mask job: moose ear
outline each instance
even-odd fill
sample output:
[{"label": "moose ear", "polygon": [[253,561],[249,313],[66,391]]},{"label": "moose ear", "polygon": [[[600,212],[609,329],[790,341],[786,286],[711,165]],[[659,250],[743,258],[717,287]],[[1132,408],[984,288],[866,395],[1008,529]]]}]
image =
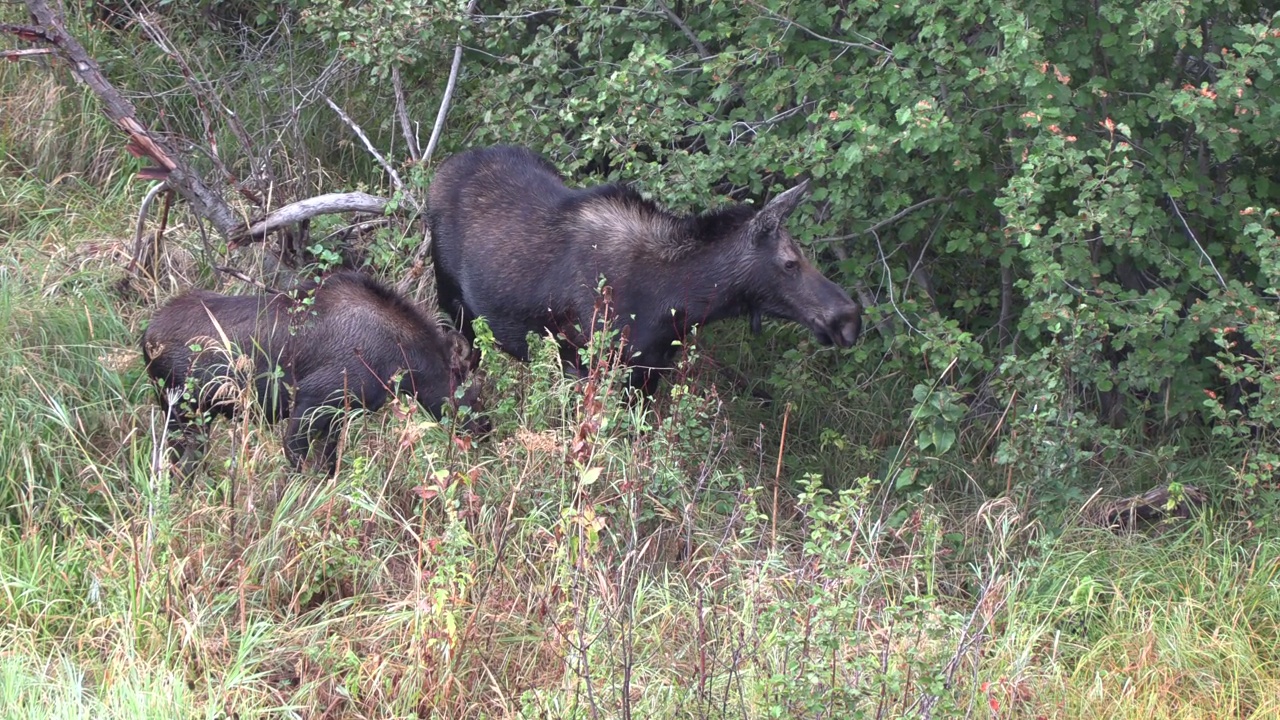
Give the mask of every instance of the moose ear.
[{"label": "moose ear", "polygon": [[449,361],[451,369],[466,369],[469,367],[472,350],[472,346],[465,336],[456,331],[448,331],[447,336],[449,351]]},{"label": "moose ear", "polygon": [[751,221],[751,233],[756,242],[773,235],[794,210],[799,203],[807,194],[809,190],[809,181],[806,180],[776,196],[765,205]]}]

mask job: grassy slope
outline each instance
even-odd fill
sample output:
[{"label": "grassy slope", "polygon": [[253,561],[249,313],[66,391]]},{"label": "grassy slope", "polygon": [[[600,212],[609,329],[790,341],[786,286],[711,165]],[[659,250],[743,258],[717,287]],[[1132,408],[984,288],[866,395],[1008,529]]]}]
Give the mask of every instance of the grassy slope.
[{"label": "grassy slope", "polygon": [[[595,408],[546,361],[528,369],[489,359],[499,430],[494,442],[469,448],[411,408],[392,409],[353,424],[340,475],[334,482],[285,470],[276,430],[248,420],[218,425],[204,476],[185,490],[151,467],[157,419],[138,366],[134,340],[155,299],[115,292],[139,192],[110,169],[88,168],[53,183],[0,157],[0,510],[0,711],[3,717],[365,716],[514,717],[902,717],[1119,717],[1150,718],[1273,717],[1280,711],[1276,637],[1280,600],[1280,541],[1235,538],[1207,519],[1154,540],[1079,528],[1048,537],[1007,501],[964,510],[920,504],[891,524],[885,490],[868,483],[835,498],[784,467],[781,493],[772,492],[780,424],[773,414],[757,429],[702,381],[675,389],[659,415],[630,412],[608,400]],[[857,453],[799,441],[802,464],[852,470]],[[892,409],[849,412],[848,438],[891,425]]]}]

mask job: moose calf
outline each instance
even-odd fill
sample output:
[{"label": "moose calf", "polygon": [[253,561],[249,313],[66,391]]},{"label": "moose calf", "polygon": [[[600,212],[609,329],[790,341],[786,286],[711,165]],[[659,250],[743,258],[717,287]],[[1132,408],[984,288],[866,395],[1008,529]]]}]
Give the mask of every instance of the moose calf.
[{"label": "moose calf", "polygon": [[[412,395],[437,419],[468,374],[469,342],[454,331],[446,332],[404,298],[360,273],[341,272],[289,292],[268,295],[232,296],[196,290],[175,298],[156,314],[142,337],[143,359],[169,421],[169,430],[182,433],[176,448],[185,460],[195,433],[197,413],[231,417],[237,406],[233,382],[250,380],[268,422],[288,416],[284,451],[295,467],[305,460],[313,437],[324,437],[323,459],[330,473],[336,469],[337,435],[333,423],[337,411],[348,406],[377,411],[397,388]],[[471,419],[465,428],[470,432],[488,433],[484,419]],[[470,388],[459,404],[476,407],[476,389]]]}]

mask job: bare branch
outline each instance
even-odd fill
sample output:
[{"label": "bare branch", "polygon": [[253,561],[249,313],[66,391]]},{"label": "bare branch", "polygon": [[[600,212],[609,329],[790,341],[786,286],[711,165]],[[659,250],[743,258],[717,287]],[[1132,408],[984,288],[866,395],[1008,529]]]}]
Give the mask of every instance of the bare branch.
[{"label": "bare branch", "polygon": [[29,42],[44,43],[55,43],[54,37],[47,33],[45,28],[38,26],[4,23],[0,23],[0,33],[16,36],[21,39]]},{"label": "bare branch", "polygon": [[821,35],[813,30],[773,11],[752,0],[748,0],[748,4],[754,6],[768,17],[787,26],[795,28],[810,36],[820,40],[844,47],[863,50],[888,56],[892,56],[892,50],[875,40],[859,33],[853,32],[871,44],[861,43],[853,43]]},{"label": "bare branch", "polygon": [[[135,232],[133,256],[126,272],[132,276],[141,260],[143,240],[147,215],[154,200],[160,193],[166,190],[171,190],[166,182],[159,182],[154,184],[145,196],[140,206],[135,228]],[[153,256],[158,253],[153,252]]]},{"label": "bare branch", "polygon": [[1174,210],[1182,224],[1188,237],[1197,248],[1214,273],[1223,289],[1227,289],[1227,284],[1214,263],[1189,226],[1178,205],[1171,194],[1167,196]]},{"label": "bare branch", "polygon": [[672,23],[687,37],[701,58],[705,61],[711,59],[713,56],[688,26],[667,4],[664,0],[656,0],[658,6]]},{"label": "bare branch", "polygon": [[15,61],[23,57],[26,57],[52,54],[52,50],[48,48],[31,48],[25,49],[0,51],[0,60],[6,60]]},{"label": "bare branch", "polygon": [[227,266],[214,266],[217,271],[231,277],[251,285],[270,294],[281,294],[280,290],[264,283],[234,268]]},{"label": "bare branch", "polygon": [[392,68],[392,80],[397,114],[410,158],[416,162],[421,158],[421,151],[416,134],[413,130],[408,113],[399,68],[397,66]]},{"label": "bare branch", "polygon": [[[422,156],[422,163],[429,164],[442,132],[460,69],[463,47],[460,37],[456,46],[446,86],[434,126],[427,147]],[[470,0],[465,11],[465,16],[470,16],[474,12],[479,0]]]},{"label": "bare branch", "polygon": [[343,110],[326,95],[320,95],[331,108],[352,130],[362,141],[369,153],[373,156],[389,175],[394,187],[398,191],[404,191],[403,183],[397,172],[379,152],[372,143],[359,125],[352,120]]},{"label": "bare branch", "polygon": [[814,242],[838,242],[853,239],[866,234],[872,234],[918,210],[933,204],[949,201],[956,197],[968,194],[968,190],[952,195],[935,197],[914,204],[890,217],[860,231],[846,235],[815,239]]},{"label": "bare branch", "polygon": [[380,214],[384,212],[388,203],[387,199],[361,192],[324,194],[289,204],[272,212],[243,231],[235,235],[230,241],[233,246],[246,241],[260,239],[272,230],[301,222],[320,215],[353,212]]},{"label": "bare branch", "polygon": [[142,176],[165,180],[190,203],[195,213],[208,219],[223,236],[230,237],[240,224],[234,211],[217,192],[206,186],[201,177],[139,122],[136,109],[103,75],[97,63],[80,43],[67,32],[61,19],[44,0],[25,0],[26,6],[42,27],[32,36],[30,27],[23,28],[28,32],[18,34],[25,39],[47,42],[55,46],[70,63],[71,72],[94,93],[102,104],[103,112],[130,137],[129,152],[154,160],[160,167],[143,170]]}]

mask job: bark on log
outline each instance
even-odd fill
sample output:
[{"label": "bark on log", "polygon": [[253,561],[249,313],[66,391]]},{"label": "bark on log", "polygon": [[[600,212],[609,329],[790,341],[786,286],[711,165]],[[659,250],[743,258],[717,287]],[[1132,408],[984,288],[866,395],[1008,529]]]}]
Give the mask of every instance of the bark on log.
[{"label": "bark on log", "polygon": [[293,203],[269,214],[246,229],[231,236],[230,240],[233,247],[244,242],[259,240],[272,230],[301,222],[320,215],[350,212],[381,214],[385,211],[388,199],[359,192],[335,193],[317,196]]}]

